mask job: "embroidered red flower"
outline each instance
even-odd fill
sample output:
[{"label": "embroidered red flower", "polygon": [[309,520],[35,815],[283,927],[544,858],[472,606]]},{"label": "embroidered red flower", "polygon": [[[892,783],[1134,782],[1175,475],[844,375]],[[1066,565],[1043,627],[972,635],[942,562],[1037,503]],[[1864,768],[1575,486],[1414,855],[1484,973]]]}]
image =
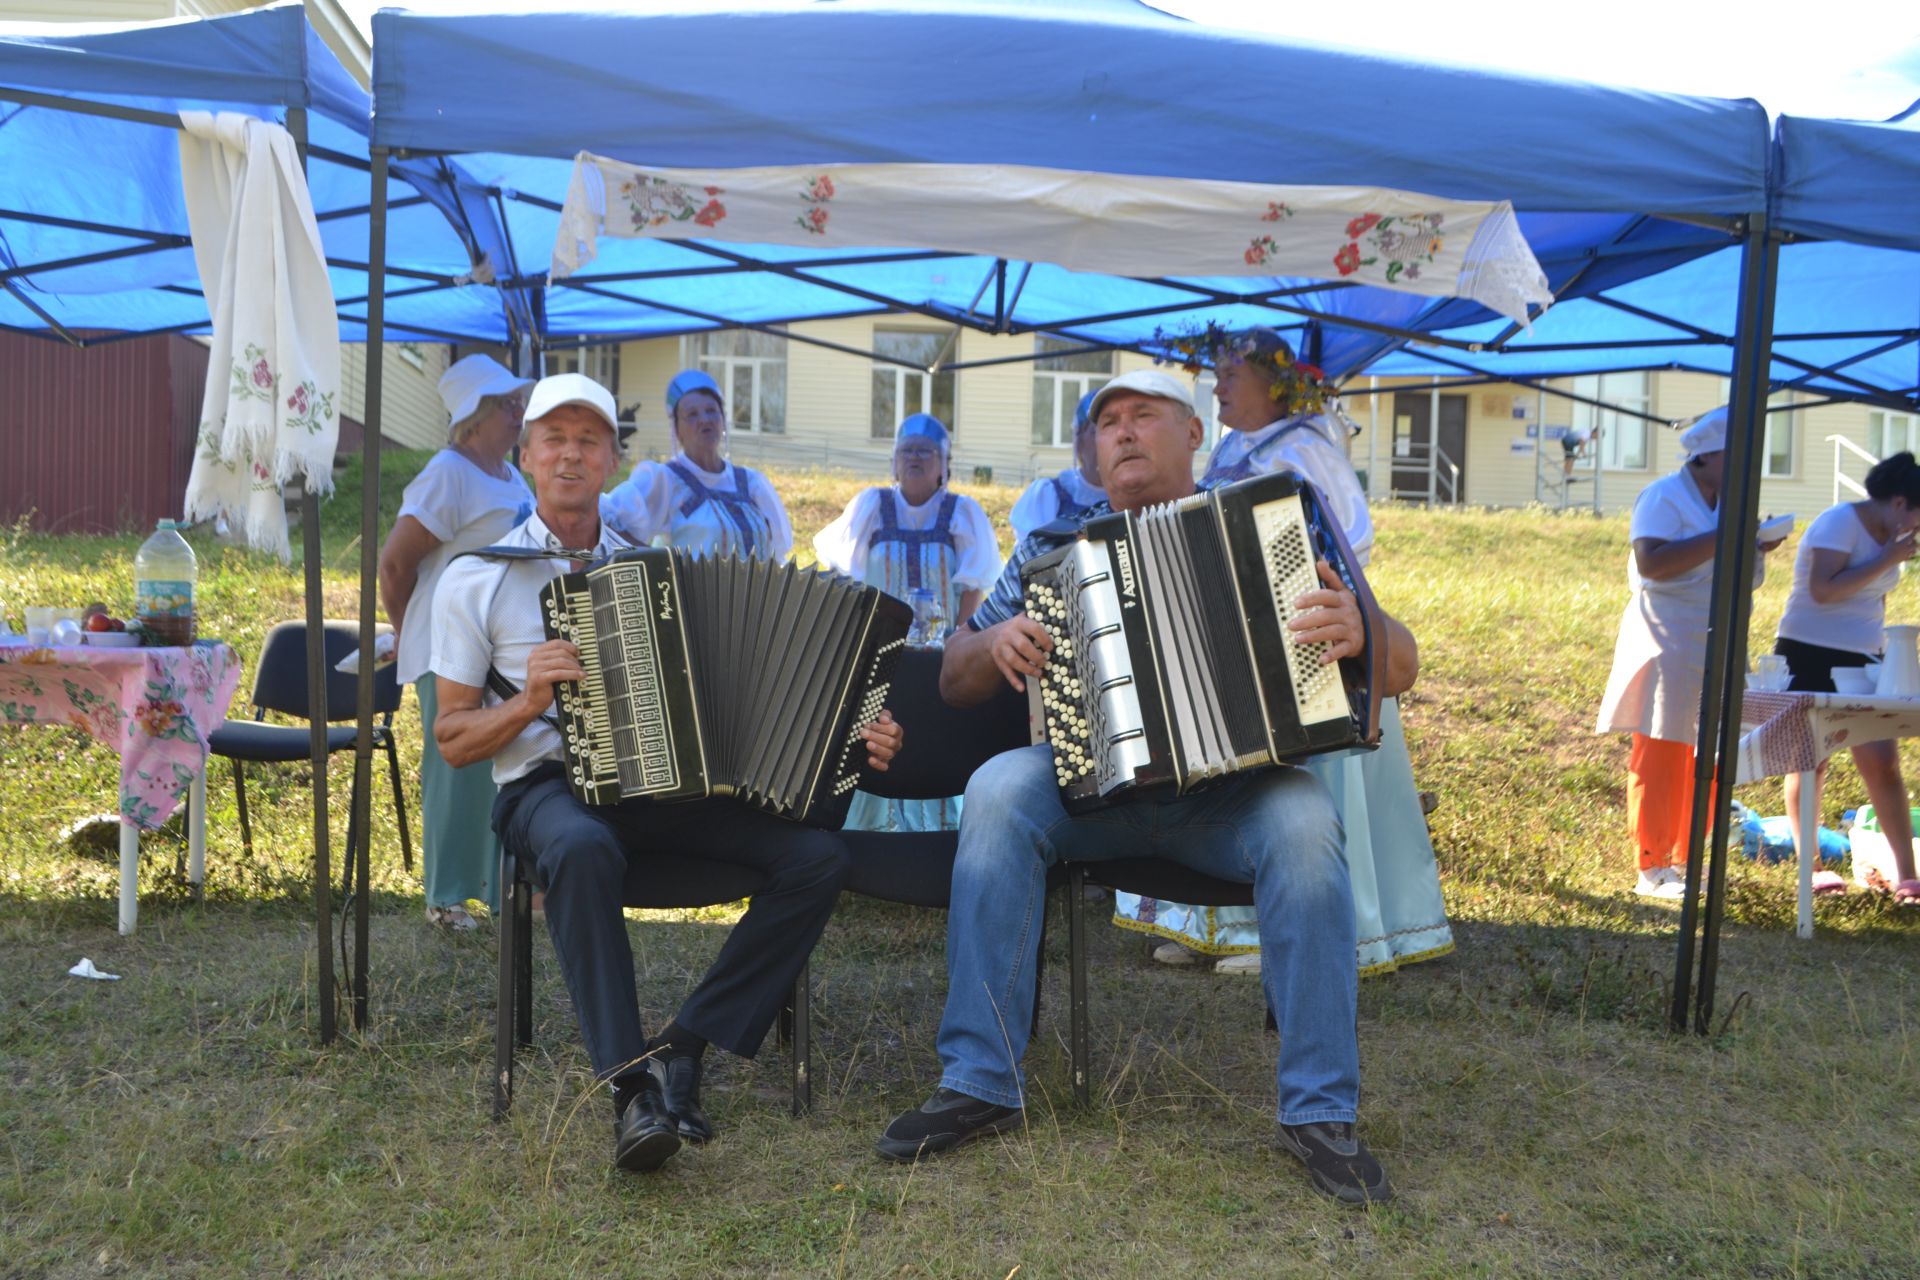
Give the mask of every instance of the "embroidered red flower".
[{"label": "embroidered red flower", "polygon": [[1334,256],[1333,262],[1341,276],[1352,274],[1360,266],[1360,256],[1357,244],[1350,242]]},{"label": "embroidered red flower", "polygon": [[1381,221],[1381,215],[1374,213],[1368,213],[1350,221],[1347,227],[1347,234],[1350,239],[1356,239]]},{"label": "embroidered red flower", "polygon": [[307,413],[309,405],[306,386],[302,383],[287,400],[287,407],[302,415]]},{"label": "embroidered red flower", "polygon": [[256,461],[252,463],[252,470],[255,477],[261,481],[267,481],[270,477],[270,473],[263,463]]},{"label": "embroidered red flower", "polygon": [[1290,215],[1292,211],[1285,203],[1269,202],[1267,212],[1262,215],[1262,221],[1277,222]]},{"label": "embroidered red flower", "polygon": [[708,186],[704,188],[704,193],[710,197],[716,196],[722,192],[722,189],[714,186]]},{"label": "embroidered red flower", "polygon": [[813,208],[806,212],[805,217],[816,232],[823,232],[829,220],[828,210],[820,208]]},{"label": "embroidered red flower", "polygon": [[273,378],[268,363],[265,359],[260,359],[254,364],[251,375],[253,383],[257,386],[264,388],[270,388],[273,384]]},{"label": "embroidered red flower", "polygon": [[1249,265],[1259,265],[1265,261],[1265,253],[1257,244],[1248,248],[1244,254],[1244,260]]},{"label": "embroidered red flower", "polygon": [[719,201],[710,199],[705,206],[694,215],[693,220],[697,225],[711,227],[715,225],[727,215],[724,207]]},{"label": "embroidered red flower", "polygon": [[817,177],[812,184],[811,193],[811,198],[816,201],[824,202],[832,199],[835,193],[835,188],[830,175],[823,174]]}]

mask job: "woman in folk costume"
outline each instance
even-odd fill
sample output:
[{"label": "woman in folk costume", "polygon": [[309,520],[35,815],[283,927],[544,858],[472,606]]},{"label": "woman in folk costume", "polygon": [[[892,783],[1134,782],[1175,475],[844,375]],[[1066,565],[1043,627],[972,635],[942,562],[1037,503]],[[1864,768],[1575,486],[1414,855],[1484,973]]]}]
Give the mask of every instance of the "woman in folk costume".
[{"label": "woman in folk costume", "polygon": [[783,562],[791,553],[793,537],[789,518],[775,489],[763,474],[729,462],[725,456],[728,429],[722,394],[713,377],[694,368],[677,374],[668,385],[666,399],[676,446],[675,455],[667,462],[644,461],[602,500],[602,517],[619,533],[640,546],[663,538],[674,547],[723,556],[759,557]]},{"label": "woman in folk costume", "polygon": [[[1453,947],[1434,857],[1395,700],[1386,698],[1381,707],[1379,747],[1312,757],[1304,765],[1328,786],[1342,820],[1356,915],[1359,972],[1364,976],[1390,972],[1400,965],[1449,953]],[[1255,329],[1235,336],[1209,331],[1194,347],[1215,360],[1218,421],[1231,428],[1214,450],[1201,486],[1216,487],[1269,472],[1291,470],[1319,488],[1360,564],[1367,564],[1374,538],[1366,497],[1345,454],[1343,430],[1324,413],[1318,370],[1297,361],[1284,339],[1269,329]],[[1259,974],[1258,936],[1253,908],[1192,906],[1118,895],[1116,923],[1175,940],[1155,950],[1155,958],[1168,963],[1194,963],[1198,955],[1223,957],[1214,966],[1221,973]]]},{"label": "woman in folk costume", "polygon": [[1087,392],[1080,400],[1075,411],[1074,436],[1075,466],[1050,477],[1037,478],[1011,507],[1010,520],[1016,544],[1034,530],[1055,520],[1074,518],[1106,499],[1099,479],[1095,438],[1088,413],[1097,390]]},{"label": "woman in folk costume", "polygon": [[[1612,668],[1595,731],[1632,733],[1627,786],[1628,828],[1639,858],[1635,893],[1656,898],[1683,899],[1699,710],[1708,640],[1710,599],[1723,484],[1726,411],[1721,407],[1696,420],[1679,438],[1687,461],[1677,472],[1650,483],[1637,497],[1630,520],[1629,599],[1620,624]],[[1753,586],[1764,579],[1764,560],[1756,558]],[[1781,545],[1778,540],[1759,544],[1762,555]]]},{"label": "woman in folk costume", "polygon": [[428,921],[443,927],[470,931],[477,925],[465,904],[478,899],[496,911],[499,905],[499,847],[489,819],[496,790],[487,763],[454,769],[441,757],[433,733],[438,704],[437,680],[429,666],[434,594],[442,572],[455,555],[496,542],[533,510],[534,495],[508,458],[521,433],[526,391],[533,380],[520,378],[487,356],[475,353],[451,365],[437,385],[450,416],[448,442],[406,487],[396,520],[379,554],[379,586],[388,618],[398,637],[395,675],[401,684],[414,683],[420,706],[423,864]]},{"label": "woman in folk costume", "polygon": [[[818,562],[910,602],[915,591],[930,591],[932,604],[941,611],[937,633],[943,636],[966,619],[1000,575],[1001,559],[995,534],[980,503],[947,489],[951,437],[936,417],[922,413],[908,417],[897,427],[892,462],[895,485],[868,489],[856,496],[841,515],[813,538]],[[857,830],[938,830],[958,828],[959,800],[889,801],[856,792],[845,827]]]}]

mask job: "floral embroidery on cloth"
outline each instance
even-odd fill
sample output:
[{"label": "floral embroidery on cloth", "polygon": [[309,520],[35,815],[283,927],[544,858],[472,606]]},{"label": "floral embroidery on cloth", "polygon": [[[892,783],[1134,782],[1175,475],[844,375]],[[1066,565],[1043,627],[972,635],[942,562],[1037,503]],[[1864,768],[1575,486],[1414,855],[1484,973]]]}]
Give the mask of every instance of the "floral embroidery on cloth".
[{"label": "floral embroidery on cloth", "polygon": [[795,219],[802,230],[815,235],[825,235],[830,214],[826,206],[835,196],[835,187],[831,176],[823,173],[816,176],[801,193],[801,200],[808,206]]},{"label": "floral embroidery on cloth", "polygon": [[1445,248],[1445,235],[1441,230],[1445,214],[1437,213],[1397,216],[1369,212],[1351,220],[1346,227],[1348,243],[1334,254],[1333,263],[1340,276],[1344,277],[1385,260],[1384,279],[1389,283],[1420,279],[1422,266],[1431,264]]},{"label": "floral embroidery on cloth", "polygon": [[724,190],[715,186],[704,186],[701,190],[705,197],[704,203],[693,187],[655,175],[639,174],[621,184],[618,192],[627,202],[632,225],[635,229],[660,227],[669,223],[690,221],[702,227],[713,227],[726,217],[726,208],[717,198]]},{"label": "floral embroidery on cloth", "polygon": [[[170,817],[193,778],[205,768],[207,735],[224,719],[240,680],[240,662],[233,648],[214,641],[183,648],[112,649],[0,647],[0,720],[9,725],[63,725],[78,729],[121,755],[119,810],[121,817],[145,830],[157,829]],[[58,692],[50,692],[51,681],[36,677],[36,672],[57,678]]]}]

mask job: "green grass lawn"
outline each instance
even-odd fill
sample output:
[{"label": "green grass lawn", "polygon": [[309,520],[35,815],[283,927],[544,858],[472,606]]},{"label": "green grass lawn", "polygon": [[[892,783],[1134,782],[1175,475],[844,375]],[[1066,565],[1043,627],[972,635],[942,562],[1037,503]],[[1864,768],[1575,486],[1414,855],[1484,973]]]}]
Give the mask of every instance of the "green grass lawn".
[{"label": "green grass lawn", "polygon": [[[1420,782],[1443,796],[1432,822],[1458,951],[1361,986],[1364,1131],[1402,1192],[1395,1206],[1359,1215],[1319,1198],[1271,1138],[1274,1039],[1264,1032],[1257,984],[1151,965],[1137,936],[1097,927],[1091,945],[1094,1106],[1074,1107],[1066,1067],[1065,928],[1055,919],[1041,1034],[1029,1055],[1030,1130],[913,1170],[880,1164],[870,1150],[879,1129],[938,1079],[933,1044],[944,986],[944,916],[848,898],[815,958],[816,1113],[787,1116],[785,1056],[773,1045],[754,1064],[714,1056],[708,1101],[721,1137],[646,1179],[609,1173],[609,1109],[592,1085],[549,946],[536,941],[536,1035],[508,1122],[488,1123],[495,948],[489,934],[446,937],[423,924],[418,880],[403,873],[384,783],[375,793],[372,1027],[319,1049],[308,903],[309,780],[303,767],[250,776],[255,856],[243,855],[225,766],[213,775],[206,900],[185,893],[178,841],[149,839],[138,936],[114,933],[114,856],[67,845],[60,829],[113,803],[115,758],[65,730],[6,730],[0,753],[0,1277],[497,1275],[1198,1276],[1912,1276],[1920,1273],[1916,1085],[1920,1078],[1920,920],[1857,892],[1818,904],[1818,937],[1795,940],[1791,870],[1734,863],[1714,1037],[1673,1037],[1663,1030],[1677,910],[1629,896],[1633,861],[1623,833],[1625,740],[1591,734],[1624,595],[1624,518],[1382,509],[1373,584],[1421,639],[1424,671],[1403,712]],[[134,538],[51,538],[0,532],[0,602],[128,601]],[[297,570],[201,541],[203,632],[231,639],[250,664],[269,625],[301,613]],[[731,911],[637,914],[631,926],[648,1022],[662,1021],[717,949]],[[355,616],[353,475],[325,513],[328,614]],[[860,485],[846,476],[779,475],[803,543]],[[1790,546],[1759,596],[1754,635],[1769,644],[1788,576]],[[1850,765],[1837,766],[1825,819],[1864,800]],[[84,954],[124,981],[90,984],[63,975]],[[334,832],[344,831],[349,769],[333,770]],[[1784,811],[1773,782],[1739,794],[1763,813]],[[389,459],[387,512],[417,455]],[[411,701],[400,721],[403,755],[418,753]],[[974,490],[1002,518],[1012,490]],[[1903,587],[1893,613],[1919,615]]]}]

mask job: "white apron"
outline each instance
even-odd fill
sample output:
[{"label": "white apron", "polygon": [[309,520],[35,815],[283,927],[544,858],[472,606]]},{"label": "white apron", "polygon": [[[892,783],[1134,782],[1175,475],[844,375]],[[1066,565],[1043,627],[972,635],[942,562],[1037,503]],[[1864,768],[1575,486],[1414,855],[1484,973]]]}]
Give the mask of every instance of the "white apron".
[{"label": "white apron", "polygon": [[[1631,596],[1621,618],[1612,670],[1596,723],[1596,732],[1638,732],[1654,739],[1694,744],[1697,738],[1714,566],[1711,560],[1671,580],[1655,582],[1642,579],[1630,550],[1627,570]],[[1631,538],[1653,537],[1672,542],[1717,529],[1718,509],[1708,506],[1685,468],[1648,486],[1637,501],[1630,533]],[[1756,563],[1755,586],[1764,576],[1764,564]]]}]

